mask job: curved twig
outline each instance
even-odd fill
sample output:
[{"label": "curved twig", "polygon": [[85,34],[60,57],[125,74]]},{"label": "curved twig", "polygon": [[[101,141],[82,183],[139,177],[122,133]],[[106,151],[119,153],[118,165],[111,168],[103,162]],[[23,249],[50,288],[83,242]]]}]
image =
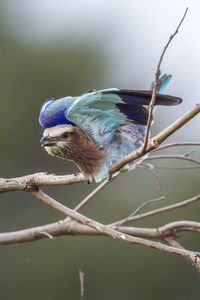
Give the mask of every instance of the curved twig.
[{"label": "curved twig", "polygon": [[[200,200],[200,194],[191,198],[174,204],[162,207],[162,208],[155,209],[142,214],[137,214],[139,215],[132,216],[127,219],[125,217],[126,221],[125,223],[126,223],[153,216],[157,214],[158,214],[175,209],[186,206],[190,204]],[[116,226],[120,225],[123,220],[124,222],[124,219],[120,220],[119,220],[111,224],[111,225]]]}]

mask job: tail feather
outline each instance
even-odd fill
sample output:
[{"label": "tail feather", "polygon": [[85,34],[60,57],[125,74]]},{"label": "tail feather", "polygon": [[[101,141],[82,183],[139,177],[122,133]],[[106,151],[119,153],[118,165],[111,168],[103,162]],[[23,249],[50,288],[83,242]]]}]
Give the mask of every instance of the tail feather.
[{"label": "tail feather", "polygon": [[[125,114],[129,119],[139,123],[140,124],[146,125],[148,117],[148,106],[151,100],[152,94],[152,90],[140,91],[142,90],[119,90],[113,93],[117,94],[124,102],[117,105],[121,112]],[[159,85],[157,93],[153,110],[154,112],[157,105],[163,105],[168,106],[180,104],[183,100],[181,98],[162,94],[162,93],[168,84],[172,77],[172,75],[165,74],[159,78]]]},{"label": "tail feather", "polygon": [[[170,73],[169,75],[165,74],[161,77],[160,76],[159,82],[159,86],[157,92],[159,93],[163,93],[164,90],[168,84],[172,77],[172,76]],[[153,86],[154,82],[153,84],[152,82],[152,88]]]}]

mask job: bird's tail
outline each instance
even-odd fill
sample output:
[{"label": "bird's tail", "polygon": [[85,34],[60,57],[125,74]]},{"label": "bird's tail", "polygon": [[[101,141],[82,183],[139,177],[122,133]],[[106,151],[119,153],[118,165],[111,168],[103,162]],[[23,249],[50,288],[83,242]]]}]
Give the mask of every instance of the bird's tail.
[{"label": "bird's tail", "polygon": [[[167,75],[169,74],[164,74],[163,76],[159,78],[159,83],[157,92],[161,94],[163,93],[165,89],[172,77],[172,75],[171,74]],[[151,86],[151,89],[153,89],[154,81]]]}]

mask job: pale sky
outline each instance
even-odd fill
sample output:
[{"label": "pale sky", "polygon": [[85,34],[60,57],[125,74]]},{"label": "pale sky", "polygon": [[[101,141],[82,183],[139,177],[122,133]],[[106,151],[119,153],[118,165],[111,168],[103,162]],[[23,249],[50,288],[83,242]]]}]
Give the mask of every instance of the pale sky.
[{"label": "pale sky", "polygon": [[[19,39],[44,42],[49,40],[60,41],[82,40],[98,46],[110,61],[110,76],[108,76],[108,87],[113,87],[113,82],[120,88],[147,89],[152,81],[160,54],[169,37],[174,31],[184,13],[187,6],[189,7],[188,14],[177,35],[167,51],[161,68],[164,73],[170,73],[174,76],[167,90],[167,93],[183,97],[185,101],[176,112],[175,117],[187,111],[191,106],[200,101],[200,0],[170,0],[166,1],[154,0],[75,0],[6,0],[4,5],[6,10],[7,26],[11,33],[14,30]],[[196,129],[199,124],[199,116],[193,122]]]}]

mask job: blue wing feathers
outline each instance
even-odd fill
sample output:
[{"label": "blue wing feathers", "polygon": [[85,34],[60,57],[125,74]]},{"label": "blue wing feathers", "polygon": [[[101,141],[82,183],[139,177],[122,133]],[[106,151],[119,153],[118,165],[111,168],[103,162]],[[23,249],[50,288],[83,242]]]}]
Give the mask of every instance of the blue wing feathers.
[{"label": "blue wing feathers", "polygon": [[[133,124],[145,126],[148,118],[148,110],[145,106],[149,104],[152,96],[152,91],[124,90],[120,90],[116,88],[96,91],[90,91],[78,97],[67,97],[57,100],[49,99],[43,104],[40,115],[40,124],[45,128],[47,128],[62,124],[68,124],[75,125],[79,127],[99,143],[102,143],[106,140],[111,139],[116,128],[122,125]],[[160,79],[160,84],[156,98],[155,105],[175,105],[181,103],[182,99],[177,97],[173,97],[169,95],[164,95],[160,94],[164,89],[170,80],[172,75],[163,75]]]},{"label": "blue wing feathers", "polygon": [[47,128],[62,124],[69,124],[74,125],[74,124],[65,118],[65,112],[67,107],[68,107],[74,102],[75,98],[73,97],[67,97],[57,100],[49,99],[45,101],[41,109],[39,120],[40,124],[45,128]]},{"label": "blue wing feathers", "polygon": [[130,120],[134,120],[135,122],[136,123],[144,125],[146,125],[148,118],[148,109],[139,105],[130,104],[126,104],[126,105],[119,103],[121,104],[117,104],[117,106],[120,110],[120,112],[124,114]]},{"label": "blue wing feathers", "polygon": [[[132,104],[145,105],[149,105],[151,99],[152,93],[152,91],[151,90],[147,91],[129,90],[120,90],[112,92],[113,95],[115,95],[119,96],[124,103],[125,104]],[[181,98],[168,95],[165,95],[157,93],[155,103],[155,105],[166,105],[164,106],[172,105],[176,105],[182,102],[182,100]],[[106,89],[104,93],[103,91],[102,94],[107,95],[111,93],[111,91],[108,91],[107,93]]]}]

